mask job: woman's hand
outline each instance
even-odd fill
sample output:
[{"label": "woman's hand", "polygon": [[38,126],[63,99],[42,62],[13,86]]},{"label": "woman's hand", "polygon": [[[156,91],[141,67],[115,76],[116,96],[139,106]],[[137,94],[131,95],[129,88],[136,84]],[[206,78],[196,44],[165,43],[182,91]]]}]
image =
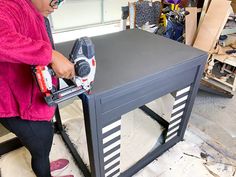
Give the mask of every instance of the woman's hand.
[{"label": "woman's hand", "polygon": [[75,75],[74,65],[63,55],[60,53],[54,50],[52,52],[52,59],[51,66],[54,72],[55,72],[57,77],[62,78],[70,79],[74,77]]}]

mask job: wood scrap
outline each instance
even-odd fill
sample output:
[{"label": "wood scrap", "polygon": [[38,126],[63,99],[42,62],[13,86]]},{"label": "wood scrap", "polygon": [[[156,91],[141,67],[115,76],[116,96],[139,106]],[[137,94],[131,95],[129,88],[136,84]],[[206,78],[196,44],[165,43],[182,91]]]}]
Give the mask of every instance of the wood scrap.
[{"label": "wood scrap", "polygon": [[[235,48],[230,46],[226,47],[223,47],[219,45],[218,44],[212,55],[212,58],[217,60],[223,63],[228,63],[224,61],[227,60],[231,60],[232,62],[231,61],[232,66],[235,66],[236,64],[235,65],[236,61],[236,57]],[[230,51],[234,51],[230,54],[227,54],[229,53],[226,53]]]},{"label": "wood scrap", "polygon": [[200,159],[200,157],[190,154],[186,153],[182,153],[185,155],[199,159]]},{"label": "wood scrap", "polygon": [[208,171],[209,173],[215,177],[221,177],[215,173],[208,168],[207,165],[204,164],[204,166]]},{"label": "wood scrap", "polygon": [[218,85],[215,83],[210,82],[210,80],[207,80],[203,78],[202,77],[200,87],[199,89],[210,93],[219,95],[224,97],[231,98],[234,96],[231,91],[229,91],[223,88],[219,85]]},{"label": "wood scrap", "polygon": [[226,23],[227,19],[229,16],[231,6],[230,5],[231,2],[226,0],[212,0],[210,4],[207,12],[201,24],[195,41],[193,46],[202,50],[209,52],[216,43],[219,37],[220,33],[223,29],[223,28]]}]

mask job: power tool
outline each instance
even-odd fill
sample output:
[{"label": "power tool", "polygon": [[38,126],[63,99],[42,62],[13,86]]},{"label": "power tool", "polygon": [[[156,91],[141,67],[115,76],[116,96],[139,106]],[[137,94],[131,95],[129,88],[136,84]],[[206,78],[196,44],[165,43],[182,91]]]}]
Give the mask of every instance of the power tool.
[{"label": "power tool", "polygon": [[37,66],[33,67],[33,72],[39,87],[44,96],[45,101],[49,106],[53,106],[58,104],[73,97],[77,96],[85,92],[89,93],[92,87],[94,81],[96,69],[95,51],[94,46],[90,38],[86,37],[81,38],[76,40],[69,56],[69,60],[74,64],[75,73],[75,77],[71,80],[73,84],[70,86],[61,89],[57,89],[57,88],[52,82],[52,77],[56,75],[50,66]]}]

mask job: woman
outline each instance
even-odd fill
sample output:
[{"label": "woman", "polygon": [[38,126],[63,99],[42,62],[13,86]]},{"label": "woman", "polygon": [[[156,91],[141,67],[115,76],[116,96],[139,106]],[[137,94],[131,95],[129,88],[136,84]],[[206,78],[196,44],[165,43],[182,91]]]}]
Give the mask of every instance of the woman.
[{"label": "woman", "polygon": [[[51,65],[57,77],[70,79],[74,76],[74,66],[68,59],[58,52],[52,49],[47,33],[44,22],[44,17],[47,16],[57,8],[63,0],[1,0],[0,3],[0,94],[0,121],[7,129],[15,134],[21,140],[23,144],[29,151],[32,157],[31,165],[33,170],[37,177],[51,177],[50,170],[49,154],[51,149],[53,137],[53,129],[51,121],[55,111],[55,107],[48,107],[43,98],[38,87],[33,78],[32,73],[31,66],[42,65]],[[52,168],[57,169],[55,162]],[[56,78],[53,82],[56,83]]]}]

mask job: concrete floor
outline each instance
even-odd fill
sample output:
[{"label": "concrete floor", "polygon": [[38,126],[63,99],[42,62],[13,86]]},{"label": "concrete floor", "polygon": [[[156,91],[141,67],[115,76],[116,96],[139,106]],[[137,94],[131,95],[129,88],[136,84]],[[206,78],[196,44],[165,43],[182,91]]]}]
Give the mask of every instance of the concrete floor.
[{"label": "concrete floor", "polygon": [[236,160],[236,95],[232,98],[226,98],[215,95],[209,94],[205,92],[199,92],[196,98],[192,112],[190,121],[190,125],[195,127],[205,134],[212,138],[215,142],[221,146],[224,150],[225,155],[229,155],[229,158]]},{"label": "concrete floor", "polygon": [[[169,150],[134,176],[136,177],[190,177],[225,177],[236,176],[236,96],[231,99],[205,93],[206,92],[199,92],[196,98],[190,120],[185,136],[185,139]],[[30,156],[25,148],[22,148],[0,157],[0,166],[2,173],[2,177],[12,177],[16,175],[19,177],[34,177],[34,176],[30,167]],[[73,162],[72,158],[58,136],[55,136],[51,155],[51,159],[55,159],[59,157],[65,157],[71,159],[71,165],[64,174],[73,174],[77,177],[81,177],[82,175]],[[20,158],[21,162],[21,167],[18,162]]]}]

